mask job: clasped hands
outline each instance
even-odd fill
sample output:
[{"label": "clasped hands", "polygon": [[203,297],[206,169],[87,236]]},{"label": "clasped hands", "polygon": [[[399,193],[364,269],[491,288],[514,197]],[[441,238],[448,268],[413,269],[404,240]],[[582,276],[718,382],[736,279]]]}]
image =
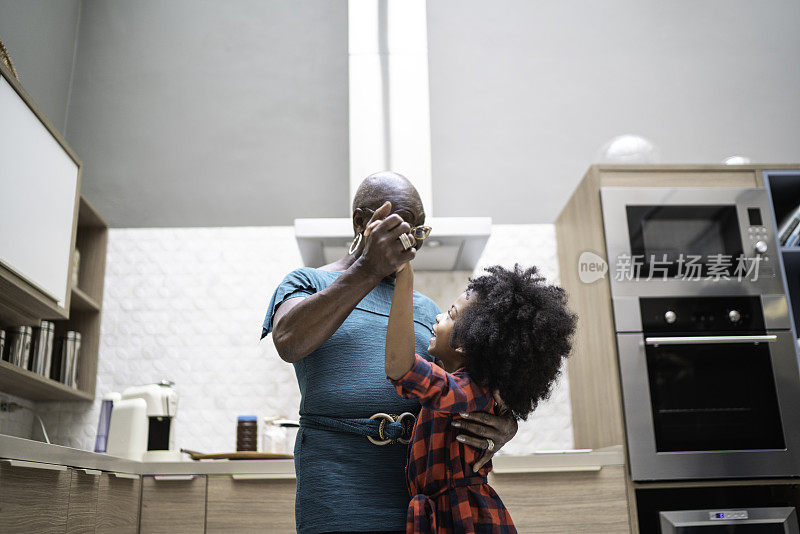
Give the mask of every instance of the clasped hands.
[{"label": "clasped hands", "polygon": [[[416,242],[410,233],[411,225],[403,220],[398,214],[391,214],[392,204],[387,201],[374,212],[363,233],[365,242],[362,258],[365,265],[379,277],[384,278],[397,272],[415,258],[417,250],[415,246]],[[406,250],[399,238],[401,234],[406,234],[412,245],[411,249]]]}]

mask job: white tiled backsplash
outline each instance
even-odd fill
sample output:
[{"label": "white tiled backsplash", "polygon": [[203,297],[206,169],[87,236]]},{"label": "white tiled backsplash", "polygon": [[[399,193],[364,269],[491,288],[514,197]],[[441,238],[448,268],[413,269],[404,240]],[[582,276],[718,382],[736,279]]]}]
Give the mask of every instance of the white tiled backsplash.
[{"label": "white tiled backsplash", "polygon": [[[246,414],[298,418],[299,393],[292,366],[280,360],[269,337],[258,342],[266,307],[274,289],[286,274],[302,264],[292,227],[242,228],[110,229],[97,382],[97,397],[135,385],[173,379],[180,396],[175,439],[179,447],[208,452],[235,451],[236,416]],[[553,225],[496,225],[476,272],[489,265],[536,264],[549,281],[558,282],[555,234]],[[515,439],[503,451],[520,454],[536,450],[572,448],[573,442],[568,386],[564,376],[550,397],[521,427]],[[12,398],[39,411],[53,442],[93,450],[100,403],[32,403]],[[471,272],[427,273],[416,273],[416,288],[445,309],[463,289]],[[41,440],[41,433],[29,410],[20,410],[12,414],[0,413],[0,432]],[[0,392],[0,399],[11,397]]]}]

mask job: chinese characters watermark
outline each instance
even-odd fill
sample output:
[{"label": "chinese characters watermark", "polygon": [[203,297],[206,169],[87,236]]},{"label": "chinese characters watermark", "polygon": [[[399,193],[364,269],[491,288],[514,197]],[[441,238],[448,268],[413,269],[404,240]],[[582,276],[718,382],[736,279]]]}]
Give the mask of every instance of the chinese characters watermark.
[{"label": "chinese characters watermark", "polygon": [[[722,254],[697,255],[680,253],[677,257],[669,258],[667,254],[658,255],[631,255],[623,254],[616,258],[613,271],[614,280],[621,282],[634,281],[667,280],[694,281],[706,280],[715,281],[725,280],[754,281],[758,280],[759,266],[764,257],[757,255],[749,258],[743,254],[737,256]],[[609,268],[608,264],[597,254],[588,251],[582,253],[578,262],[578,273],[581,281],[588,284],[604,277]]]}]

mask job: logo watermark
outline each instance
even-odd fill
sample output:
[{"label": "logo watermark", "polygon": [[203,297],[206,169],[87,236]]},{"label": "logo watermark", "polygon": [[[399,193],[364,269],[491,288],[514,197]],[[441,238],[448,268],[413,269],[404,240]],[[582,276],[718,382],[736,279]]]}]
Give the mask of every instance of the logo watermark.
[{"label": "logo watermark", "polygon": [[584,251],[580,256],[578,262],[578,275],[581,282],[588,284],[592,283],[604,277],[608,271],[608,264],[601,256],[589,251]]}]

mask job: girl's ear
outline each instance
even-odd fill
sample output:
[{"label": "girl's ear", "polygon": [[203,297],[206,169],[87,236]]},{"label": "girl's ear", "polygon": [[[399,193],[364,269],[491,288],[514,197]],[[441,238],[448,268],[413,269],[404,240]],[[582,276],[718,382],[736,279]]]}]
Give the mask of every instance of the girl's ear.
[{"label": "girl's ear", "polygon": [[455,347],[455,351],[459,353],[460,354],[464,355],[465,354],[465,350],[461,347],[457,347],[456,349]]}]

